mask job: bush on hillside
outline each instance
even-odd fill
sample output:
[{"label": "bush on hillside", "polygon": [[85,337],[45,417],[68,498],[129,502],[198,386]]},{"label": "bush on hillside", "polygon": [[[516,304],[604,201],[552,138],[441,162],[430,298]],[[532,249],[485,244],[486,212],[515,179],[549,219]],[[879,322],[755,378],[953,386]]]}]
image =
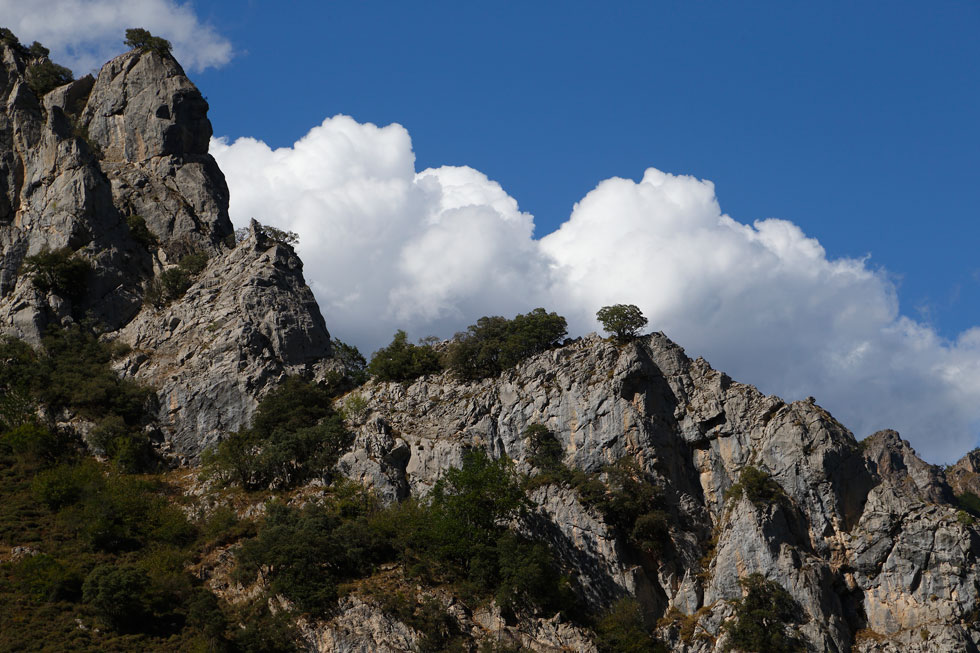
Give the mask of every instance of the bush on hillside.
[{"label": "bush on hillside", "polygon": [[728,634],[723,647],[723,651],[765,651],[771,653],[790,653],[806,650],[802,640],[787,627],[792,624],[801,623],[805,614],[802,607],[784,588],[774,581],[769,581],[761,573],[753,573],[739,581],[744,593],[742,598],[731,601],[735,610],[734,619],[723,624],[723,629]]},{"label": "bush on hillside", "polygon": [[526,314],[520,314],[509,320],[500,316],[482,317],[465,332],[457,333],[447,352],[446,365],[459,379],[471,381],[494,376],[527,358],[557,345],[567,333],[566,319],[554,313],[548,313],[542,308],[537,308]]},{"label": "bush on hillside", "polygon": [[415,345],[407,342],[407,334],[402,330],[398,330],[395,334],[392,342],[388,346],[377,351],[373,354],[370,363],[367,367],[367,371],[379,381],[394,381],[403,382],[410,381],[425,375],[437,373],[442,369],[438,353],[429,345]]},{"label": "bush on hillside", "polygon": [[34,287],[44,293],[54,293],[76,301],[83,296],[87,287],[87,278],[92,270],[91,264],[67,247],[55,250],[44,249],[38,254],[24,258],[22,269],[24,273],[31,276]]},{"label": "bush on hillside", "polygon": [[342,453],[351,445],[353,438],[344,426],[342,417],[333,410],[330,389],[292,376],[263,399],[259,406],[251,427],[232,434],[204,455],[205,472],[217,480],[238,485],[247,490],[294,487],[330,470]]}]

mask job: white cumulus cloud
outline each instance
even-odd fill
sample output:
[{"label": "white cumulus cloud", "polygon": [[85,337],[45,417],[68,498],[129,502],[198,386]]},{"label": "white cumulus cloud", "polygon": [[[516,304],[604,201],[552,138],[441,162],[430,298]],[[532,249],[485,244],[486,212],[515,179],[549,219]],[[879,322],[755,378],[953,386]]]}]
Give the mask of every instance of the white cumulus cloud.
[{"label": "white cumulus cloud", "polygon": [[37,40],[50,49],[53,60],[70,68],[79,75],[98,69],[106,61],[124,50],[124,33],[127,28],[141,27],[172,42],[174,55],[190,70],[197,71],[226,64],[233,56],[232,44],[211,26],[200,21],[189,3],[181,4],[171,0],[0,0],[0,16],[4,24],[25,44]]},{"label": "white cumulus cloud", "polygon": [[893,281],[865,260],[828,258],[822,246],[791,222],[774,218],[743,225],[722,212],[710,181],[648,169],[639,182],[618,178],[603,180],[577,204],[561,229],[538,240],[533,238],[533,219],[495,182],[468,166],[416,170],[410,135],[398,124],[381,127],[340,116],[327,119],[291,147],[274,150],[254,139],[213,140],[212,151],[229,180],[232,219],[241,226],[251,217],[298,233],[305,270],[333,334],[360,347],[367,354],[388,342],[396,329],[404,328],[414,336],[433,334],[446,337],[484,315],[512,315],[542,306],[567,316],[573,336],[597,329],[595,310],[611,303],[637,303],[655,328],[734,377],[791,400],[812,394],[860,437],[882,428],[896,428],[930,461],[951,461],[976,444],[980,415],[980,327],[963,333],[954,343],[943,340],[930,327],[901,315]]}]

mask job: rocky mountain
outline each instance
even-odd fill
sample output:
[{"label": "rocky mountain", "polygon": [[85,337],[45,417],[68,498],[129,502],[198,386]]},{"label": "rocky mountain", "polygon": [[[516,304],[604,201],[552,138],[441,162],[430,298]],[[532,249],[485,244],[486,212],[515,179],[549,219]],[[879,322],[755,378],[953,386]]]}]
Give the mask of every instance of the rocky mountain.
[{"label": "rocky mountain", "polygon": [[[325,322],[302,275],[302,264],[288,245],[274,241],[255,225],[238,244],[228,214],[228,190],[223,176],[207,149],[212,132],[206,101],[171,55],[135,49],[106,63],[95,80],[88,76],[37,97],[26,80],[31,58],[6,44],[0,78],[0,188],[0,331],[37,344],[46,325],[86,321],[104,335],[133,346],[132,355],[122,362],[119,371],[153,385],[160,399],[159,416],[168,448],[191,458],[220,434],[247,424],[262,394],[287,374],[310,371],[330,356],[330,341]],[[89,264],[80,294],[57,288],[42,291],[22,269],[26,259],[46,251],[62,251]],[[180,262],[189,255],[208,262],[203,270],[182,280]],[[166,302],[148,300],[153,289],[173,296]]]},{"label": "rocky mountain", "polygon": [[[975,451],[947,470],[927,464],[892,430],[859,441],[813,400],[788,403],[733,380],[658,333],[622,343],[590,335],[541,353],[490,379],[462,383],[449,371],[402,383],[369,381],[336,400],[354,437],[333,468],[286,499],[301,504],[322,491],[325,477],[343,476],[370,490],[386,504],[429,496],[438,479],[475,449],[508,460],[527,478],[531,512],[512,527],[554,552],[587,614],[600,615],[625,596],[637,599],[646,628],[670,650],[703,653],[727,650],[747,579],[756,573],[784,588],[794,609],[792,625],[804,650],[820,651],[980,651],[980,529],[956,498],[980,490],[980,459]],[[327,327],[287,238],[254,222],[236,235],[228,217],[228,192],[221,172],[207,151],[211,131],[206,102],[169,53],[131,50],[104,65],[99,73],[38,95],[28,82],[31,55],[5,43],[0,81],[0,333],[39,345],[47,328],[82,323],[106,340],[128,345],[115,370],[154,388],[158,448],[177,466],[194,466],[201,452],[250,423],[262,398],[291,375],[317,379],[344,368],[334,357]],[[552,614],[505,614],[493,600],[476,606],[447,588],[417,585],[413,601],[435,600],[473,646],[495,640],[499,650],[608,651],[586,622]],[[418,627],[355,586],[329,615],[299,617],[303,646],[314,651],[398,651],[425,648]],[[636,546],[631,535],[591,498],[588,483],[607,485],[621,471],[655,489],[659,508],[651,532],[657,546]],[[254,598],[258,585],[242,585],[227,570],[239,544],[231,542],[208,553],[195,569],[215,594],[232,604]],[[47,266],[76,261],[77,285],[56,276],[40,285],[40,255],[53,255]],[[558,452],[546,471],[536,453],[533,433],[548,433]],[[238,509],[242,515],[261,514],[264,497]],[[399,573],[395,563],[377,571],[381,580]],[[198,499],[205,490],[195,480],[184,489]]]}]

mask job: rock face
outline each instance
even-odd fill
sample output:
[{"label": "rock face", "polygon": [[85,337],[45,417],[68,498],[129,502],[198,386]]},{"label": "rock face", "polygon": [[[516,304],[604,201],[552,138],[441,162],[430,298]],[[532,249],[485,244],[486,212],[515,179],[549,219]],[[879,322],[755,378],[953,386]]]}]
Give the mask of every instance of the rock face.
[{"label": "rock face", "polygon": [[214,258],[181,298],[161,310],[146,309],[119,332],[119,339],[133,347],[120,369],[156,388],[160,404],[160,422],[165,425],[167,439],[178,454],[193,457],[223,433],[247,426],[262,394],[287,375],[304,374],[312,376],[325,366],[330,350],[330,336],[311,292],[303,281],[301,262],[290,246],[275,243],[254,220],[247,236],[237,247]]},{"label": "rock face", "polygon": [[[578,574],[586,598],[597,610],[618,596],[636,595],[654,621],[669,611],[692,624],[682,638],[676,621],[662,620],[660,634],[677,651],[721,651],[725,638],[720,624],[732,614],[730,600],[742,596],[738,580],[755,571],[783,585],[804,609],[806,620],[798,629],[812,650],[976,650],[980,636],[977,622],[980,542],[976,528],[958,519],[942,469],[923,463],[895,432],[881,432],[860,443],[813,401],[787,403],[732,380],[700,359],[692,360],[660,333],[621,347],[593,336],[536,357],[494,379],[463,385],[445,374],[410,384],[372,384],[357,390],[369,403],[356,448],[339,463],[344,472],[392,498],[408,491],[423,495],[444,468],[460,464],[464,450],[472,446],[515,459],[522,471],[531,471],[524,431],[529,424],[545,424],[563,445],[567,464],[590,472],[628,456],[664,489],[671,512],[671,543],[660,560],[632,552],[600,516],[583,507],[572,487],[558,484],[539,488],[532,497],[539,510],[533,535],[549,540]],[[786,500],[758,506],[746,496],[726,499],[726,492],[749,464],[769,474],[785,494]]]},{"label": "rock face", "polygon": [[[247,425],[261,395],[286,374],[311,373],[324,367],[331,351],[325,323],[302,274],[302,265],[290,247],[271,241],[256,224],[237,246],[228,214],[228,193],[224,178],[207,149],[212,132],[205,100],[170,55],[134,50],[105,63],[96,80],[89,76],[37,97],[24,78],[31,63],[23,51],[3,44],[0,74],[0,287],[0,332],[38,343],[46,326],[82,321],[90,322],[108,339],[118,338],[135,348],[118,369],[152,385],[159,392],[161,425],[172,452],[193,458],[220,433]],[[39,290],[21,267],[26,256],[64,248],[91,265],[82,294]],[[159,308],[146,294],[188,253],[210,260],[183,296]]]}]

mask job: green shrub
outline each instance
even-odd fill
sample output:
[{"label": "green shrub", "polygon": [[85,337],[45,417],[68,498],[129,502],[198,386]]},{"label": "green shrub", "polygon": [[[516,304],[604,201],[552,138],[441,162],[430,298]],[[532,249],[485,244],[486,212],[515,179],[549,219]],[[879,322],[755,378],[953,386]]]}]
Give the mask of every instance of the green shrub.
[{"label": "green shrub", "polygon": [[400,330],[395,333],[392,343],[388,347],[376,351],[372,356],[371,361],[366,370],[380,381],[409,381],[419,377],[438,372],[442,369],[438,354],[431,346],[423,345],[415,345],[407,342],[407,335],[404,331]]},{"label": "green shrub", "polygon": [[667,649],[653,637],[644,624],[642,612],[639,604],[634,598],[623,598],[618,601],[601,617],[596,626],[596,645],[600,653],[666,653]]},{"label": "green shrub", "polygon": [[13,576],[22,591],[36,601],[41,602],[48,602],[65,600],[72,601],[80,597],[82,580],[78,572],[64,565],[54,558],[46,554],[36,554],[22,559],[14,565]]},{"label": "green shrub", "polygon": [[103,622],[111,628],[119,630],[138,630],[149,615],[148,597],[150,585],[150,579],[144,571],[135,565],[120,565],[104,564],[96,567],[86,577],[82,589],[82,596],[85,603],[89,604]]},{"label": "green shrub", "polygon": [[976,517],[980,517],[980,498],[974,493],[970,491],[966,491],[963,493],[955,496],[956,502],[960,509]]},{"label": "green shrub", "polygon": [[369,573],[375,562],[391,557],[390,549],[378,530],[370,526],[369,517],[378,506],[370,501],[347,503],[348,508],[360,505],[354,511],[344,514],[337,503],[329,501],[322,503],[310,502],[301,509],[274,502],[269,503],[256,537],[243,543],[236,555],[235,577],[242,582],[251,582],[263,568],[271,593],[284,595],[296,604],[300,611],[321,616],[332,607],[336,600],[340,581]]},{"label": "green shrub", "polygon": [[81,498],[64,512],[68,523],[76,529],[81,540],[92,550],[112,553],[138,550],[151,545],[186,546],[196,538],[196,530],[181,510],[169,503],[158,485],[138,478],[114,475],[101,478],[83,490]]},{"label": "green shrub", "polygon": [[183,256],[177,266],[168,268],[164,270],[148,284],[144,297],[146,301],[159,308],[165,306],[183,296],[193,283],[194,279],[205,268],[209,258],[207,252],[197,251]]},{"label": "green shrub", "polygon": [[348,419],[355,421],[360,421],[366,415],[368,403],[366,398],[360,394],[355,393],[350,395],[344,400],[343,407],[344,416]]},{"label": "green shrub", "polygon": [[56,64],[45,58],[29,66],[26,72],[26,80],[28,85],[37,97],[41,98],[49,92],[65,84],[72,82],[74,78],[71,70],[63,66]]},{"label": "green shrub", "polygon": [[636,461],[631,458],[624,458],[606,468],[607,482],[606,487],[596,483],[595,479],[584,479],[577,487],[581,502],[598,510],[606,523],[610,525],[632,545],[647,553],[659,555],[670,542],[669,515],[665,509],[665,502],[661,488],[649,480]]},{"label": "green shrub", "polygon": [[367,361],[357,348],[357,347],[349,345],[335,338],[331,340],[333,356],[343,366],[346,378],[350,381],[342,389],[344,390],[359,386],[366,382],[368,378],[367,367]]},{"label": "green shrub", "polygon": [[74,300],[82,297],[87,287],[87,278],[92,270],[91,263],[77,255],[68,247],[55,250],[44,249],[36,255],[26,257],[23,262],[22,271],[31,276],[34,287],[44,293],[52,292]]},{"label": "green shrub", "polygon": [[37,465],[45,465],[52,464],[68,456],[74,452],[71,440],[63,433],[52,430],[36,422],[25,422],[0,435],[0,443],[14,454]]},{"label": "green shrub", "polygon": [[119,470],[128,473],[142,473],[152,471],[158,467],[159,460],[146,434],[141,430],[128,425],[123,418],[116,415],[110,415],[99,422],[89,435],[89,442],[97,454],[106,456]]},{"label": "green shrub", "polygon": [[79,464],[64,464],[45,470],[40,471],[32,480],[31,487],[32,494],[36,501],[43,504],[50,510],[56,511],[77,503],[88,494],[99,491],[104,485],[104,479],[101,472],[94,462],[86,461]]},{"label": "green shrub", "polygon": [[446,354],[446,365],[461,380],[476,380],[493,376],[529,357],[555,346],[567,333],[566,319],[554,313],[548,313],[542,308],[537,308],[524,315],[519,314],[510,320],[497,316],[480,318],[475,325],[469,326],[466,332],[457,333]]},{"label": "green shrub", "polygon": [[235,628],[232,635],[232,650],[238,653],[294,653],[301,650],[297,643],[300,639],[300,634],[291,615],[284,611],[271,614],[266,600],[254,602],[249,610],[244,613],[239,620],[244,627]]},{"label": "green shrub", "polygon": [[158,241],[154,234],[150,231],[144,218],[139,215],[130,215],[126,217],[127,226],[133,239],[144,247],[149,250],[155,249],[158,245]]},{"label": "green shrub", "polygon": [[111,345],[100,341],[92,334],[77,326],[60,329],[49,329],[42,340],[44,351],[38,370],[38,398],[55,413],[68,408],[81,416],[95,420],[111,415],[118,415],[131,425],[140,425],[151,411],[155,401],[155,393],[131,380],[120,378],[110,367],[111,360],[120,351]]},{"label": "green shrub", "polygon": [[141,50],[145,52],[150,51],[155,51],[161,54],[166,54],[170,52],[172,46],[169,41],[160,37],[153,36],[148,30],[141,28],[130,28],[125,31],[125,39],[124,44],[128,47]]},{"label": "green shrub", "polygon": [[802,606],[778,583],[767,580],[761,573],[753,573],[739,581],[744,593],[742,598],[731,601],[735,611],[734,618],[722,625],[727,635],[723,651],[764,651],[774,653],[788,653],[805,650],[803,642],[787,628],[791,624],[803,623],[805,617]]},{"label": "green shrub", "polygon": [[564,468],[564,450],[557,438],[547,427],[541,424],[531,424],[526,427],[523,435],[529,444],[529,451],[528,460],[532,466],[544,472],[558,472]]},{"label": "green shrub", "polygon": [[595,315],[602,325],[604,331],[613,335],[620,343],[636,337],[638,333],[648,322],[638,307],[631,304],[619,304],[602,307]]},{"label": "green shrub", "polygon": [[744,494],[756,507],[762,507],[776,503],[786,506],[789,502],[788,496],[779,484],[775,482],[769,474],[764,471],[752,466],[746,466],[740,473],[739,480],[729,488],[726,494],[726,499],[739,500]]},{"label": "green shrub", "polygon": [[205,472],[216,480],[239,485],[248,490],[271,487],[283,488],[298,485],[333,467],[342,452],[352,444],[353,437],[345,428],[341,416],[333,411],[329,389],[292,376],[262,400],[251,427],[230,435],[204,456]]}]

